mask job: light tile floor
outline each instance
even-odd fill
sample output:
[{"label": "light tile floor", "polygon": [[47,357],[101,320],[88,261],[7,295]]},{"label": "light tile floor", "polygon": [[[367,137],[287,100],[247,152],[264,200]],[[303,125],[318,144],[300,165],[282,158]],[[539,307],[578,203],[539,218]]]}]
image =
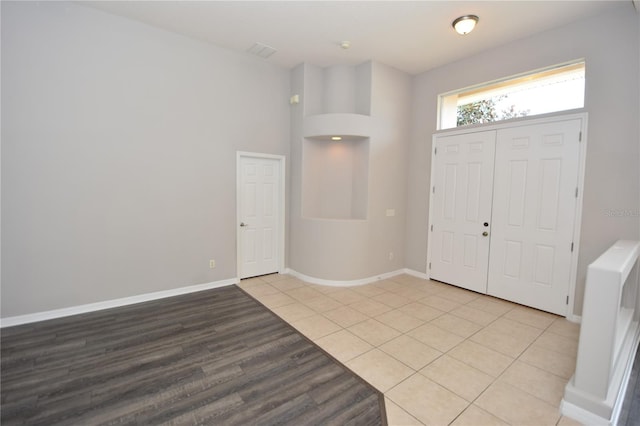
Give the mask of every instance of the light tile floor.
[{"label": "light tile floor", "polygon": [[242,288],[384,394],[389,425],[578,425],[574,421],[560,415],[559,406],[566,383],[574,372],[579,330],[579,326],[558,316],[437,282],[404,275],[366,285],[348,288],[313,285],[287,275],[276,274],[241,281]]}]

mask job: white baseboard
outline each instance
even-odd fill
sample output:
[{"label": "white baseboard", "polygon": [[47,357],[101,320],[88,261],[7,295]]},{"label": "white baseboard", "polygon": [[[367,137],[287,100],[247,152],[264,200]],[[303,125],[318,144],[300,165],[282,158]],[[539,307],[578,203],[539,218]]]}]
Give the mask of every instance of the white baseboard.
[{"label": "white baseboard", "polygon": [[575,323],[580,324],[581,322],[582,317],[578,315],[570,314],[571,315],[567,315],[566,319],[571,322]]},{"label": "white baseboard", "polygon": [[8,317],[0,319],[0,328],[8,327],[74,315],[97,311],[139,303],[205,290],[222,287],[235,284],[240,281],[236,278],[230,279],[167,290],[122,298],[64,308],[30,314]]},{"label": "white baseboard", "polygon": [[402,269],[366,278],[354,280],[330,280],[317,278],[306,275],[289,268],[287,268],[285,272],[297,278],[309,283],[329,286],[344,287],[358,286],[393,277],[405,273],[406,269]]},{"label": "white baseboard", "polygon": [[405,273],[409,275],[427,280],[429,279],[429,277],[427,273],[416,271],[405,267],[404,272]]},{"label": "white baseboard", "polygon": [[580,423],[585,425],[596,426],[613,426],[609,419],[605,419],[578,406],[568,402],[563,399],[561,402],[560,409],[562,414]]}]

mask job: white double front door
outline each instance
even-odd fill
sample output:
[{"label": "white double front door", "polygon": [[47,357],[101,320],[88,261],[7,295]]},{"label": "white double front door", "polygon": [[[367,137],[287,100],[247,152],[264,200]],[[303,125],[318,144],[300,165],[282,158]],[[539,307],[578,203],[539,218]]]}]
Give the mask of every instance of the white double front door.
[{"label": "white double front door", "polygon": [[576,216],[582,121],[578,119],[517,126],[496,130],[434,137],[436,150],[433,162],[432,208],[430,222],[430,278],[566,316],[572,267],[574,224]]}]

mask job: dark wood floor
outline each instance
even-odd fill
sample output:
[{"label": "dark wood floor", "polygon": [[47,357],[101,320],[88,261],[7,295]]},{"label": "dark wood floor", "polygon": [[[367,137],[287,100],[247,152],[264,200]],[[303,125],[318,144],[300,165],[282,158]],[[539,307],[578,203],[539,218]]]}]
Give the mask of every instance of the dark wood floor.
[{"label": "dark wood floor", "polygon": [[318,424],[367,425],[386,424],[382,395],[328,355],[237,287],[233,286],[156,301],[1,330],[1,425],[20,424],[169,424],[266,425],[273,424],[314,425]]},{"label": "dark wood floor", "polygon": [[620,426],[636,426],[640,425],[640,355],[640,351],[637,351],[635,357],[626,392],[619,419],[617,424]]}]

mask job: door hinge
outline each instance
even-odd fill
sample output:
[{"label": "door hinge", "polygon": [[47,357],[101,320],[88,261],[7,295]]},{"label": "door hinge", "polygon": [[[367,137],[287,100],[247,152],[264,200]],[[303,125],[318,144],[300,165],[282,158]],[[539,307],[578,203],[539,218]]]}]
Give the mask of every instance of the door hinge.
[{"label": "door hinge", "polygon": [[431,262],[429,262],[429,268],[431,271]]},{"label": "door hinge", "polygon": [[583,141],[582,140],[582,133],[580,130],[579,135],[579,142]]},{"label": "door hinge", "polygon": [[567,294],[566,299],[566,303],[568,306],[569,302],[569,297]]},{"label": "door hinge", "polygon": [[431,231],[433,231],[433,225],[431,225],[430,228]]},{"label": "door hinge", "polygon": [[437,155],[437,147],[435,147],[434,150],[434,155]]},{"label": "door hinge", "polygon": [[571,252],[575,251],[574,250],[574,242],[572,242],[571,245]]},{"label": "door hinge", "polygon": [[432,193],[435,194],[435,185],[432,189]]},{"label": "door hinge", "polygon": [[578,197],[579,190],[578,187],[576,187],[575,192],[575,198],[579,198]]}]

